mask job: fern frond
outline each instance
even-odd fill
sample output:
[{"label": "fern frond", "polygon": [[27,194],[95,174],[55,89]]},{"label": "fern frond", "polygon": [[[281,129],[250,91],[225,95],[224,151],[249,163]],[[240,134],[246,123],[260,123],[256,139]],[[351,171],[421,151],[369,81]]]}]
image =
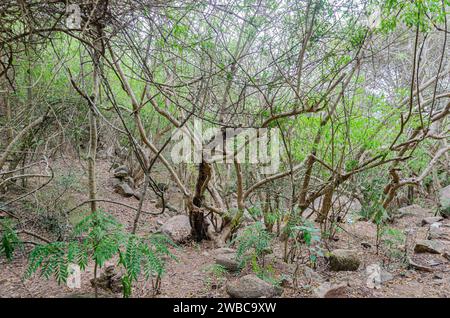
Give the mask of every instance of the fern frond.
[{"label": "fern frond", "polygon": [[13,227],[11,220],[0,220],[0,240],[1,238],[0,247],[0,255],[4,254],[7,260],[11,261],[13,257],[14,252],[17,248],[22,247],[22,243]]}]

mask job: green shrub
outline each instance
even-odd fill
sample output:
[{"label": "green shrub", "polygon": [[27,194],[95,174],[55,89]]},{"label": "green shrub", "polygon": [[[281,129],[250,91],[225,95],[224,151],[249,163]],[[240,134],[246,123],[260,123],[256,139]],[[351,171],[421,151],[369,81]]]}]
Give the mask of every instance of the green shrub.
[{"label": "green shrub", "polygon": [[236,257],[240,267],[243,268],[251,264],[252,269],[257,275],[262,273],[264,270],[264,257],[270,250],[270,245],[273,235],[266,230],[264,224],[260,222],[255,223],[246,227],[240,235],[233,240],[232,244],[236,244],[237,248]]},{"label": "green shrub", "polygon": [[118,264],[126,270],[122,280],[124,297],[131,297],[132,284],[143,273],[146,279],[157,278],[152,287],[159,289],[161,278],[164,272],[164,256],[172,256],[167,246],[174,244],[163,235],[154,235],[147,237],[141,237],[125,232],[122,225],[116,221],[113,217],[106,213],[99,211],[84,218],[74,229],[72,240],[65,242],[56,242],[36,246],[29,256],[29,264],[24,278],[29,278],[40,269],[41,275],[47,278],[54,276],[58,283],[65,283],[68,275],[68,265],[75,262],[83,271],[90,261],[95,261],[95,266],[101,267],[115,256],[119,256]]},{"label": "green shrub", "polygon": [[13,227],[11,220],[6,219],[4,220],[0,220],[0,256],[3,255],[10,261],[12,260],[15,250],[22,247],[22,243]]}]

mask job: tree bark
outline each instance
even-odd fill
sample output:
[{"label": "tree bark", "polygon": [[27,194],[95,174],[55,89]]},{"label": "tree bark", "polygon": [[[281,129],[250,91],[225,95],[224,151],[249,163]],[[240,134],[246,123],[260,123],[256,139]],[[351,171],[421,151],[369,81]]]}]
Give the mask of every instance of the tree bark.
[{"label": "tree bark", "polygon": [[317,217],[316,222],[320,223],[324,223],[327,220],[329,212],[332,206],[332,201],[334,189],[332,184],[330,184],[325,191],[325,193],[323,197],[322,202],[321,208]]},{"label": "tree bark", "polygon": [[[4,79],[5,78],[0,78],[0,117],[4,117],[3,122],[3,128],[6,132],[6,134],[2,134],[2,139],[1,141],[4,146],[10,144],[13,138],[13,132],[11,127],[11,123],[12,117],[11,110],[8,98],[9,91],[8,89],[8,85]],[[1,72],[1,66],[0,69]]]},{"label": "tree bark", "polygon": [[205,220],[204,213],[202,209],[204,198],[204,193],[211,177],[211,167],[209,163],[202,161],[198,168],[198,177],[197,179],[195,193],[191,203],[189,205],[189,217],[192,230],[191,234],[194,240],[198,242],[208,238],[207,231],[208,226]]}]

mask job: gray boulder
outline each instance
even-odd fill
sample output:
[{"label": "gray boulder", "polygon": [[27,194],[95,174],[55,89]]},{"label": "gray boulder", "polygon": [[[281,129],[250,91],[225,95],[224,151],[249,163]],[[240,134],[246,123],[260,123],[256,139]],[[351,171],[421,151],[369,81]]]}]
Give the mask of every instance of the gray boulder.
[{"label": "gray boulder", "polygon": [[114,177],[119,178],[124,178],[128,176],[130,172],[127,166],[123,165],[118,167],[114,170]]},{"label": "gray boulder", "polygon": [[379,263],[373,263],[375,264],[368,265],[366,268],[366,273],[367,277],[366,282],[366,286],[372,289],[377,288],[375,289],[381,288],[381,285],[394,279],[394,275],[393,275],[381,267]]},{"label": "gray boulder", "polygon": [[239,263],[236,259],[236,251],[230,248],[220,248],[213,251],[215,255],[215,263],[222,266],[229,271],[234,272],[239,270]]},{"label": "gray boulder", "polygon": [[123,177],[123,181],[129,185],[130,187],[134,189],[135,187],[135,183],[133,178],[129,176],[128,176],[124,178]]},{"label": "gray boulder", "polygon": [[439,222],[443,220],[443,217],[439,216],[432,216],[434,217],[429,217],[423,218],[421,224],[423,225],[421,226],[430,225],[434,223]]},{"label": "gray boulder", "polygon": [[360,260],[357,254],[356,250],[336,249],[330,253],[329,257],[330,265],[330,269],[333,271],[357,271],[360,264]]},{"label": "gray boulder", "polygon": [[450,185],[447,186],[439,191],[439,201],[441,212],[445,215],[450,216]]},{"label": "gray boulder", "polygon": [[215,257],[215,263],[222,266],[229,271],[234,272],[239,270],[239,264],[237,260],[236,259],[236,255],[234,254],[220,254]]},{"label": "gray boulder", "polygon": [[430,227],[427,238],[429,240],[439,240],[450,241],[450,234],[446,227],[441,227],[439,223],[435,223],[430,226]]},{"label": "gray boulder", "polygon": [[287,275],[293,274],[295,272],[296,266],[295,264],[289,264],[285,262],[278,256],[277,256],[273,253],[269,254],[264,255],[264,264],[279,273]]},{"label": "gray boulder", "polygon": [[213,252],[215,255],[224,254],[236,253],[236,251],[234,249],[225,247],[220,247],[222,248],[218,248],[214,250],[213,251]]},{"label": "gray boulder", "polygon": [[347,298],[348,287],[348,283],[334,284],[329,283],[331,282],[326,282],[321,284],[318,288],[314,290],[315,296],[319,298]]},{"label": "gray boulder", "polygon": [[123,182],[119,183],[114,186],[114,191],[119,194],[125,197],[130,197],[134,195],[134,191],[127,183]]},{"label": "gray boulder", "polygon": [[409,258],[408,259],[408,267],[415,270],[426,272],[433,272],[433,268],[426,266],[422,264],[416,262]]},{"label": "gray boulder", "polygon": [[249,274],[227,284],[226,290],[230,297],[235,298],[250,298],[269,297],[280,296],[282,293],[282,288],[274,286],[261,279],[253,274]]},{"label": "gray boulder", "polygon": [[161,227],[161,232],[166,235],[170,238],[177,243],[181,243],[186,241],[190,238],[191,232],[191,227],[188,215],[176,215],[167,220]]},{"label": "gray boulder", "polygon": [[441,242],[437,240],[417,240],[414,248],[414,252],[419,253],[423,253],[440,254],[444,252],[445,250],[445,245]]}]

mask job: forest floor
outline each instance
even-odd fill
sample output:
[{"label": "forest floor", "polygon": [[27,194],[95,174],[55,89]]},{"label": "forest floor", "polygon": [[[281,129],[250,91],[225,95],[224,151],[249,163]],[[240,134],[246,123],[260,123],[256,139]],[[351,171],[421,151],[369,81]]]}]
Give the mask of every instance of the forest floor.
[{"label": "forest floor", "polygon": [[[346,285],[333,296],[340,297],[448,297],[450,293],[450,262],[439,254],[415,254],[413,250],[417,239],[426,239],[428,228],[420,225],[424,216],[432,216],[427,209],[418,209],[424,213],[415,215],[406,215],[388,226],[406,234],[407,256],[417,262],[433,269],[429,273],[408,268],[405,258],[405,252],[398,249],[395,245],[389,247],[383,246],[377,255],[375,240],[376,236],[376,227],[372,222],[358,221],[342,223],[342,230],[338,232],[336,240],[329,243],[327,247],[331,250],[337,248],[349,248],[357,250],[361,263],[357,271],[331,272],[324,259],[319,260],[314,271],[304,267],[298,273],[296,288],[291,284],[283,290],[282,297],[316,297],[325,286]],[[217,283],[211,275],[209,270],[214,263],[214,247],[212,242],[195,243],[191,242],[171,249],[177,259],[169,259],[162,282],[160,294],[152,296],[150,289],[139,282],[132,293],[136,297],[227,297],[225,281],[234,280],[248,272],[248,269],[236,274],[228,273]],[[33,245],[27,245],[25,251],[17,253],[11,262],[0,258],[0,297],[93,297],[93,289],[89,281],[93,276],[92,264],[82,274],[82,284],[80,289],[71,289],[64,285],[59,285],[52,279],[47,280],[36,275],[26,280],[22,279],[27,266],[27,253]],[[70,200],[66,203],[71,208],[86,199],[86,177],[80,162],[72,159],[63,159],[52,163],[56,178],[71,171],[80,178],[77,190],[70,190]],[[117,201],[136,207],[139,201],[133,197],[125,198],[113,191],[111,162],[99,160],[97,169],[98,185],[98,198]],[[393,276],[378,289],[368,288],[366,267],[375,263],[379,264]],[[136,211],[115,204],[101,203],[101,208],[110,213],[127,227],[131,229]],[[156,231],[162,223],[175,213],[165,213],[161,215],[143,214],[140,219],[138,232],[147,233]],[[279,276],[286,272],[292,272],[293,265],[286,264],[281,261],[282,242],[276,238],[272,252],[279,260],[274,268],[274,274]],[[174,189],[168,189],[175,192],[168,196],[170,205],[180,206],[180,195]],[[157,212],[154,198],[145,199],[143,210]],[[23,203],[12,206],[16,214],[31,213],[23,210]],[[101,291],[101,297],[121,297],[121,295]],[[35,197],[34,200],[49,200],[49,197]],[[449,219],[442,221],[444,226],[450,224]]]}]

